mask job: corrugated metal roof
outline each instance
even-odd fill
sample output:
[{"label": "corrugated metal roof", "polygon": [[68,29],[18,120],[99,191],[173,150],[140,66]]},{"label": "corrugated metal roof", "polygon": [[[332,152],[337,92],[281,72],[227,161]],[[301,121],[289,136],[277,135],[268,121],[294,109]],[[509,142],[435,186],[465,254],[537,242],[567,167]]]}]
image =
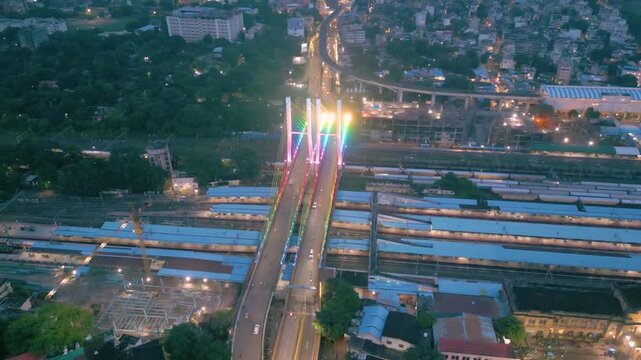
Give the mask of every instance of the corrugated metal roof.
[{"label": "corrugated metal roof", "polygon": [[355,191],[338,191],[336,197],[336,201],[339,202],[365,203],[369,203],[371,200],[371,192]]},{"label": "corrugated metal roof", "polygon": [[542,88],[549,98],[586,99],[601,99],[605,96],[612,95],[616,96],[618,95],[629,96],[635,100],[641,100],[641,88],[617,87],[585,86],[569,86],[547,85],[543,85]]},{"label": "corrugated metal roof", "polygon": [[268,216],[270,209],[270,205],[237,204],[215,204],[210,207],[210,212],[214,214],[250,215],[261,216]]},{"label": "corrugated metal roof", "polygon": [[[200,244],[225,245],[257,246],[260,240],[261,234],[259,231],[221,229],[214,228],[182,227],[162,225],[144,224],[144,238],[151,241]],[[102,238],[136,239],[137,237],[133,230],[133,225],[129,223],[115,222],[105,222],[101,228],[80,227],[72,226],[59,226],[53,232],[54,236],[71,237]]]},{"label": "corrugated metal roof", "polygon": [[[637,244],[641,244],[641,230],[616,228],[596,227],[590,227],[574,225],[567,225],[536,223],[528,223],[512,221],[504,221],[484,220],[465,218],[439,217],[431,216],[432,230],[437,231],[462,232],[472,233],[501,235],[534,237],[539,238],[553,238],[579,240],[601,242],[611,242]],[[415,218],[418,216],[411,216]]]},{"label": "corrugated metal roof", "polygon": [[333,238],[328,239],[328,247],[331,249],[340,249],[353,250],[368,251],[369,247],[369,239],[351,239]]},{"label": "corrugated metal roof", "polygon": [[250,198],[251,197],[268,198],[272,197],[276,194],[277,190],[275,187],[233,187],[223,186],[219,187],[209,188],[207,192],[207,197],[231,197],[235,198],[246,197]]},{"label": "corrugated metal roof", "polygon": [[385,324],[389,311],[382,306],[378,305],[373,305],[371,306],[365,306],[363,310],[363,317],[360,325],[358,331],[358,337],[368,335],[380,340]]},{"label": "corrugated metal roof", "polygon": [[342,222],[364,224],[368,224],[370,221],[370,212],[366,211],[347,210],[335,209],[332,213],[332,217],[333,221]]},{"label": "corrugated metal roof", "polygon": [[556,266],[605,269],[619,271],[641,271],[641,255],[633,253],[616,256],[601,254],[585,254],[537,250],[537,247],[527,248],[511,248],[496,244],[461,242],[442,241],[433,239],[402,239],[408,244],[379,239],[377,243],[378,252],[401,253],[456,258],[463,258],[501,262],[507,262],[527,264],[536,264]]}]

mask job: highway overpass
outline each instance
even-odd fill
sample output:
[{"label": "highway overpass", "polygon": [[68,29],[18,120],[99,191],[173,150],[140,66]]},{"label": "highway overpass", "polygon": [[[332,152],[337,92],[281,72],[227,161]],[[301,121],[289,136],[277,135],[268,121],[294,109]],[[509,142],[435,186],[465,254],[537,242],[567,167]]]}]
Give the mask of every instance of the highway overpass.
[{"label": "highway overpass", "polygon": [[539,95],[532,92],[514,92],[508,93],[463,91],[459,90],[438,88],[434,87],[430,88],[398,83],[360,74],[357,74],[350,69],[336,63],[329,54],[328,49],[328,41],[329,29],[332,23],[344,12],[344,8],[337,9],[321,23],[319,34],[320,54],[323,63],[332,70],[359,83],[375,86],[381,88],[388,89],[397,93],[399,101],[402,101],[404,93],[414,93],[431,95],[433,100],[437,96],[453,97],[466,99],[466,104],[468,104],[470,99],[487,99],[499,101],[515,101],[524,103],[528,105],[537,103],[543,98]]}]

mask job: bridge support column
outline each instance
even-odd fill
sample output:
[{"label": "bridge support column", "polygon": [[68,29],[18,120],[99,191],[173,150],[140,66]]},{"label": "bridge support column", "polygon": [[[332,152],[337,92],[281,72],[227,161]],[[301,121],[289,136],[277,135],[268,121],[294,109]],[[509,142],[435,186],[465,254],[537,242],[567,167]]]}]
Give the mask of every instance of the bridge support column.
[{"label": "bridge support column", "polygon": [[313,163],[314,159],[313,143],[312,138],[312,127],[313,123],[312,114],[312,103],[310,98],[306,98],[306,127],[307,143],[308,153],[307,158],[309,163]]},{"label": "bridge support column", "polygon": [[359,93],[363,93],[364,91],[364,87],[362,82],[359,82],[358,91]]},{"label": "bridge support column", "polygon": [[496,109],[497,111],[501,111],[501,109],[503,104],[503,100],[499,100],[497,101],[497,105]]},{"label": "bridge support column", "polygon": [[436,94],[432,93],[431,95],[431,99],[432,107],[435,108],[437,102],[437,98]]},{"label": "bridge support column", "polygon": [[320,154],[322,146],[321,143],[321,135],[324,124],[322,117],[321,101],[320,98],[316,99],[316,115],[315,128],[316,132],[315,157],[315,163],[320,163]]},{"label": "bridge support column", "polygon": [[292,127],[291,104],[291,98],[287,96],[285,100],[286,106],[286,123],[285,127],[286,135],[286,164],[290,164],[292,160]]},{"label": "bridge support column", "polygon": [[379,90],[379,94],[382,94],[383,90],[383,89],[380,85],[378,88]]},{"label": "bridge support column", "polygon": [[341,99],[337,100],[336,111],[337,112],[336,117],[336,139],[338,159],[337,162],[339,169],[343,165],[342,140],[342,124],[343,120],[342,107]]},{"label": "bridge support column", "polygon": [[469,109],[470,102],[471,98],[469,97],[465,97],[464,109],[466,110]]},{"label": "bridge support column", "polygon": [[530,102],[526,102],[525,112],[527,116],[528,113],[529,115],[531,103]]},{"label": "bridge support column", "polygon": [[403,98],[404,92],[402,90],[398,90],[397,93],[397,101],[399,102],[403,102]]}]

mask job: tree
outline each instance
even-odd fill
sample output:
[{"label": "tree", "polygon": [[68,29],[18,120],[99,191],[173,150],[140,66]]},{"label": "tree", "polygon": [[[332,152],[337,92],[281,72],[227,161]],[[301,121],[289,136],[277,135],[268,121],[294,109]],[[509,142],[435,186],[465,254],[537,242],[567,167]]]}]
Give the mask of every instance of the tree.
[{"label": "tree", "polygon": [[546,103],[539,103],[536,108],[534,115],[534,119],[535,125],[539,128],[543,129],[547,129],[551,128],[554,122],[555,118],[555,111],[554,107]]},{"label": "tree", "polygon": [[28,351],[40,354],[54,354],[61,353],[65,347],[72,348],[76,343],[80,342],[93,331],[93,317],[90,311],[67,304],[50,303],[44,305],[32,313],[26,313],[16,320],[10,323],[5,332],[4,339],[8,352],[15,355]]},{"label": "tree", "polygon": [[585,112],[584,115],[586,119],[596,119],[600,118],[601,115],[599,111],[594,110],[594,108],[590,107],[588,107]]},{"label": "tree", "polygon": [[419,311],[417,315],[417,320],[420,328],[424,330],[431,329],[435,322],[436,322],[436,318],[435,317],[432,313],[424,311]]},{"label": "tree", "polygon": [[231,353],[229,348],[226,343],[228,340],[228,330],[231,323],[231,311],[222,311],[206,315],[198,326],[191,323],[186,323],[175,326],[171,329],[165,341],[165,348],[167,352],[171,354],[171,359],[186,360],[208,360],[227,359],[231,357]]},{"label": "tree", "polygon": [[573,109],[568,112],[568,114],[569,118],[574,119],[578,117],[579,113],[577,110]]},{"label": "tree", "polygon": [[483,194],[473,182],[465,178],[459,177],[452,173],[447,173],[438,180],[433,183],[432,187],[435,188],[454,191],[456,196],[468,198],[483,198]]},{"label": "tree", "polygon": [[446,77],[446,78],[443,85],[444,88],[452,89],[465,90],[471,90],[472,88],[471,82],[466,78],[461,76],[454,75],[450,75]]},{"label": "tree", "polygon": [[524,326],[522,322],[514,316],[510,315],[494,320],[493,323],[497,336],[506,338],[510,340],[511,342],[517,346],[525,345],[526,341],[526,334]]},{"label": "tree", "polygon": [[628,75],[616,76],[611,78],[610,81],[612,85],[626,87],[636,87],[638,83],[638,79],[635,76],[627,74]]},{"label": "tree", "polygon": [[333,278],[323,282],[323,287],[322,306],[320,312],[318,312],[314,322],[314,326],[320,333],[323,337],[332,342],[341,338],[349,327],[351,320],[355,313],[360,307],[360,302],[357,294],[348,283],[343,280]]},{"label": "tree", "polygon": [[409,349],[403,353],[403,360],[442,360],[443,356],[435,349],[432,349],[426,341],[424,341]]}]

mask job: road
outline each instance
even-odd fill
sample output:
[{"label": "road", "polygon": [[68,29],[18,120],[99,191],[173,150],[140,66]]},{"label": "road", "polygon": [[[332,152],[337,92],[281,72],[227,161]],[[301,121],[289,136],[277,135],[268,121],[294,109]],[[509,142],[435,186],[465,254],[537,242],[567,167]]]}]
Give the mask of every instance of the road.
[{"label": "road", "polygon": [[331,138],[327,145],[320,167],[316,169],[315,185],[312,190],[312,205],[306,217],[307,221],[301,241],[294,270],[290,284],[290,289],[283,318],[281,322],[277,343],[274,352],[273,359],[313,359],[317,356],[320,339],[313,326],[314,316],[318,308],[320,292],[319,277],[319,268],[327,227],[333,204],[333,195],[337,170],[337,152],[335,146],[335,139]]},{"label": "road", "polygon": [[[306,145],[301,143],[300,150],[295,159],[288,175],[284,177],[284,188],[276,205],[275,215],[270,226],[262,248],[259,252],[242,300],[234,328],[232,347],[233,359],[239,360],[241,359],[254,360],[263,358],[263,344],[265,323],[273,292],[277,283],[280,272],[280,264],[287,240],[290,234],[294,217],[301,202],[309,171],[306,161]],[[259,328],[257,335],[255,329],[257,324]]]}]

